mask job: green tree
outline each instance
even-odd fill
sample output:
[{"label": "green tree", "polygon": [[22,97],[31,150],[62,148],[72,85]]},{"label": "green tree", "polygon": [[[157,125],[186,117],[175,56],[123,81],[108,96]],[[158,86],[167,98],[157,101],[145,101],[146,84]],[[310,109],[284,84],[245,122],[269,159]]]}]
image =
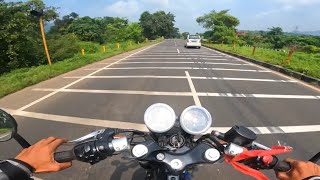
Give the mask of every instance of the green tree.
[{"label": "green tree", "polygon": [[139,20],[142,27],[144,36],[150,39],[154,39],[158,37],[162,37],[163,36],[167,38],[171,38],[179,36],[179,29],[174,27],[175,17],[172,13],[166,13],[163,11],[158,11],[152,14],[151,14],[147,11],[142,13]]},{"label": "green tree", "polygon": [[133,23],[129,24],[126,28],[125,33],[125,39],[128,40],[134,40],[136,42],[142,42],[144,39],[143,34],[143,30],[140,24],[138,23]]},{"label": "green tree", "polygon": [[197,18],[196,21],[205,28],[209,30],[212,30],[212,35],[211,40],[221,43],[221,42],[228,43],[232,43],[235,37],[236,28],[240,23],[239,19],[229,14],[229,10],[223,10],[219,12],[218,12],[214,10],[208,14],[204,14],[204,15]]},{"label": "green tree", "polygon": [[187,37],[189,34],[189,32],[184,32],[180,35],[185,39],[187,39]]},{"label": "green tree", "polygon": [[271,30],[267,33],[268,41],[273,44],[273,48],[277,49],[281,49],[285,46],[284,37],[284,33],[282,29],[283,28],[277,27],[273,27],[268,29]]},{"label": "green tree", "polygon": [[0,48],[0,74],[7,72],[13,69],[32,66],[44,63],[46,62],[45,58],[45,54],[42,43],[38,18],[30,15],[31,7],[36,10],[44,10],[44,21],[50,21],[57,17],[56,8],[50,7],[46,7],[44,3],[40,0],[32,0],[25,2],[10,2],[0,1],[0,41],[1,39]]},{"label": "green tree", "polygon": [[153,27],[153,22],[154,22],[152,14],[151,14],[147,11],[146,11],[142,13],[139,20],[141,25],[143,29],[143,33],[145,37],[150,38],[155,38],[152,36],[154,36],[156,32],[154,26]]},{"label": "green tree", "polygon": [[104,43],[115,42],[121,42],[129,39],[127,35],[127,33],[126,29],[128,26],[128,20],[126,19],[115,17],[105,17],[101,19],[99,19],[100,23],[99,21],[100,26],[103,31],[103,37]]},{"label": "green tree", "polygon": [[62,19],[59,19],[59,18],[54,21],[54,26],[51,28],[49,33],[54,34],[58,33],[59,34],[63,35],[68,33],[68,29],[70,25],[73,21],[78,19],[79,15],[77,13],[73,12],[68,15],[62,17]]},{"label": "green tree", "polygon": [[205,40],[206,39],[210,39],[212,37],[213,33],[213,31],[211,30],[210,31],[206,31],[203,35]]},{"label": "green tree", "polygon": [[102,34],[103,31],[96,21],[96,20],[91,18],[87,16],[80,18],[75,21],[72,22],[68,28],[68,32],[70,33],[74,33],[80,40],[87,41],[95,41],[101,43],[103,43]]}]

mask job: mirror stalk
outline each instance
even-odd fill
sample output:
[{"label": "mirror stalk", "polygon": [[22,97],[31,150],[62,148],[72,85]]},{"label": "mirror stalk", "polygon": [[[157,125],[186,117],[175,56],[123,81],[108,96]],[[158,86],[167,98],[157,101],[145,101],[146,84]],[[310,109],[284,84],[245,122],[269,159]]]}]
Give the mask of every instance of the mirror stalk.
[{"label": "mirror stalk", "polygon": [[13,137],[24,149],[27,148],[31,146],[24,138],[17,133],[15,133],[14,132]]}]

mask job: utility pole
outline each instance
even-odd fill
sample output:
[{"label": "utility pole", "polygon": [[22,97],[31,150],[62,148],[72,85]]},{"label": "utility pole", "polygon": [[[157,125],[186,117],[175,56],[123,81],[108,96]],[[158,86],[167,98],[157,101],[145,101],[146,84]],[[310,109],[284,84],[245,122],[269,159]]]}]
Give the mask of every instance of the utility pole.
[{"label": "utility pole", "polygon": [[49,66],[50,64],[51,66],[51,61],[47,45],[44,31],[43,22],[43,11],[40,12],[35,10],[33,10],[29,13],[31,13],[31,15],[33,15],[39,18],[40,26],[41,33],[44,47],[46,54]]}]

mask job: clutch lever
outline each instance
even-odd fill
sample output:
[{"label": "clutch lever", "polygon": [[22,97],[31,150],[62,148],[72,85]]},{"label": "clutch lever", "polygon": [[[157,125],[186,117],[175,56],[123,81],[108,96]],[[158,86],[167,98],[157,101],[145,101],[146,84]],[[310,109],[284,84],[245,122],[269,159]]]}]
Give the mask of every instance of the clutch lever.
[{"label": "clutch lever", "polygon": [[74,140],[68,141],[64,144],[68,145],[72,145],[77,144],[88,141],[92,139],[95,139],[98,135],[103,133],[105,130],[106,129],[102,129],[95,131],[79,138]]},{"label": "clutch lever", "polygon": [[317,163],[320,159],[320,152],[319,152],[309,160],[310,162]]}]

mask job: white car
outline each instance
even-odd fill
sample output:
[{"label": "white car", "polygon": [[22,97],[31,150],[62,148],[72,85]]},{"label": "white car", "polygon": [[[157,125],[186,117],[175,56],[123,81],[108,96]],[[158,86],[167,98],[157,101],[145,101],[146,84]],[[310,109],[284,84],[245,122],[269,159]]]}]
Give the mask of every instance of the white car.
[{"label": "white car", "polygon": [[188,35],[186,44],[185,45],[186,48],[191,47],[201,48],[201,37],[198,35]]}]

